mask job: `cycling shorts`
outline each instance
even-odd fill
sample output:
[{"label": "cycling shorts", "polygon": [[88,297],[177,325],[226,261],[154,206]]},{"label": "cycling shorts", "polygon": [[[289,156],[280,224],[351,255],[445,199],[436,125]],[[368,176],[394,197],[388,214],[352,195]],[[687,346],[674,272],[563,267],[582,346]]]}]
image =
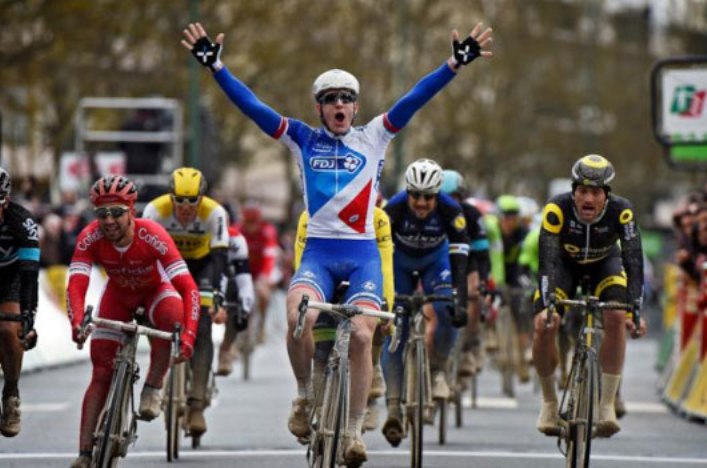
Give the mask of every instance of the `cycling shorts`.
[{"label": "cycling shorts", "polygon": [[[557,299],[574,298],[581,279],[586,275],[589,279],[588,286],[591,293],[602,301],[612,301],[625,302],[627,298],[627,278],[623,267],[622,258],[616,254],[597,262],[583,265],[577,264],[565,259],[560,261],[555,273]],[[542,299],[538,290],[536,290],[533,298],[535,315],[540,313],[544,308]],[[557,311],[563,314],[564,310],[560,307]]]},{"label": "cycling shorts", "polygon": [[412,274],[417,272],[422,283],[423,289],[427,294],[445,294],[451,291],[452,281],[447,242],[443,242],[440,247],[422,257],[407,255],[398,250],[394,250],[394,271],[395,291],[399,294],[412,294],[417,288],[417,277]]},{"label": "cycling shorts", "polygon": [[343,281],[349,281],[349,286],[343,298],[342,303],[356,303],[367,302],[370,307],[380,308],[382,301],[382,279],[380,255],[375,239],[363,240],[308,238],[304,251],[301,264],[290,283],[290,289],[304,286],[312,290],[319,300],[332,301],[337,286]]},{"label": "cycling shorts", "polygon": [[[180,310],[179,316],[181,317],[183,308],[182,298],[171,283],[167,282],[160,283],[154,290],[139,294],[116,286],[109,280],[101,297],[96,315],[101,318],[118,321],[129,322],[133,319],[133,315],[138,307],[143,307],[145,311],[145,317],[153,327],[156,323],[155,318],[164,313],[173,313],[172,310]],[[93,339],[101,339],[122,342],[124,334],[120,331],[99,327],[92,334]]]},{"label": "cycling shorts", "polygon": [[16,262],[0,268],[0,303],[5,302],[15,302],[19,303],[20,290],[21,284],[18,264]]}]

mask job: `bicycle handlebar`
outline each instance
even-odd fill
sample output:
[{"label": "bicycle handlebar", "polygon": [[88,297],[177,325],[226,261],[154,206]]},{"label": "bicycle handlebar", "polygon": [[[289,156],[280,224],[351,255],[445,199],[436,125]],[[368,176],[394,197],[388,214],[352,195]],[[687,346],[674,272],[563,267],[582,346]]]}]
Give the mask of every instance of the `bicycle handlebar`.
[{"label": "bicycle handlebar", "polygon": [[380,318],[390,320],[395,319],[395,314],[391,312],[387,312],[352,304],[333,304],[324,302],[310,301],[308,295],[304,295],[298,306],[298,317],[296,326],[293,335],[297,340],[301,337],[304,326],[304,319],[308,308],[317,309],[341,317],[345,319],[349,319],[357,315]]},{"label": "bicycle handlebar", "polygon": [[[167,332],[140,325],[134,322],[125,322],[106,319],[98,317],[92,318],[93,306],[89,305],[86,309],[80,328],[80,335],[87,338],[93,332],[97,326],[108,328],[131,334],[144,335],[150,337],[161,339],[175,343],[176,348],[178,353],[180,342],[181,325],[176,324],[174,332]],[[83,343],[79,343],[77,349],[83,349]]]}]

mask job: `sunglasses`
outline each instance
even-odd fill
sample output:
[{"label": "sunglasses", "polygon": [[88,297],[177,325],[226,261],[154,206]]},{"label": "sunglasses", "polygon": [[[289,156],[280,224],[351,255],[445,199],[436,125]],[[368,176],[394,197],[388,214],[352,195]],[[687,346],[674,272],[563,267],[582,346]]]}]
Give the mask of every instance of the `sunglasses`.
[{"label": "sunglasses", "polygon": [[173,199],[175,203],[180,205],[185,204],[195,205],[198,204],[200,198],[199,196],[191,197],[177,196],[173,196]]},{"label": "sunglasses", "polygon": [[104,207],[96,208],[94,211],[97,217],[102,220],[107,219],[109,216],[115,219],[119,218],[128,212],[128,208],[119,206],[115,206],[113,207]]},{"label": "sunglasses", "polygon": [[436,194],[430,194],[413,191],[407,191],[408,195],[412,197],[415,201],[423,197],[425,201],[430,201],[436,197]]},{"label": "sunglasses", "polygon": [[356,102],[357,98],[356,94],[346,91],[335,92],[326,94],[320,97],[318,100],[320,104],[334,104],[341,99],[341,103],[346,104]]}]

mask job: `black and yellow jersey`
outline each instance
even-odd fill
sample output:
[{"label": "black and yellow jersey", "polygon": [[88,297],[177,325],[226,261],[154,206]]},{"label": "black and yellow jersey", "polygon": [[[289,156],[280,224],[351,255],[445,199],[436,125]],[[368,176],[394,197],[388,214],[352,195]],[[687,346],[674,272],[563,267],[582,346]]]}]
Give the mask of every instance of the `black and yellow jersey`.
[{"label": "black and yellow jersey", "polygon": [[[391,235],[391,227],[389,217],[383,209],[376,207],[374,210],[374,219],[373,221],[377,243],[381,258],[381,266],[383,277],[383,298],[387,303],[389,308],[392,308],[394,301],[393,260],[393,243]],[[307,237],[307,230],[308,216],[306,210],[300,215],[295,239],[294,254],[293,262],[295,271],[299,268],[306,243]]]},{"label": "black and yellow jersey", "polygon": [[188,261],[201,259],[209,255],[212,249],[221,248],[227,249],[229,245],[228,218],[225,209],[213,199],[203,196],[198,209],[196,217],[192,222],[185,226],[181,225],[174,215],[173,201],[170,194],[165,194],[153,200],[145,206],[143,217],[156,221],[164,227],[173,239],[184,259]]},{"label": "black and yellow jersey", "polygon": [[574,200],[570,191],[552,198],[544,207],[539,240],[539,271],[541,292],[552,291],[557,283],[558,262],[565,261],[575,269],[579,267],[589,267],[609,259],[619,257],[627,278],[628,301],[633,301],[641,298],[643,281],[643,254],[640,233],[632,206],[628,200],[610,193],[602,214],[592,223],[582,222],[576,212]]}]

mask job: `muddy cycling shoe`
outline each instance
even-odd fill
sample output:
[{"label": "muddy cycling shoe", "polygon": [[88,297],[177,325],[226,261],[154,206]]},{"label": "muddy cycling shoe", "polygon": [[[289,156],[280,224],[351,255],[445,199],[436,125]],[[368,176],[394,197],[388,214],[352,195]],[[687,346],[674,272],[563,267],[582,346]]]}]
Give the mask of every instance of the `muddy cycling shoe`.
[{"label": "muddy cycling shoe", "polygon": [[193,436],[200,436],[207,431],[207,427],[205,419],[202,408],[193,407],[189,407],[187,415],[187,425],[189,433]]},{"label": "muddy cycling shoe", "polygon": [[444,371],[437,371],[433,373],[432,395],[433,399],[439,399],[446,400],[450,398],[451,392],[447,382],[446,376]]},{"label": "muddy cycling shoe", "polygon": [[161,395],[161,389],[153,387],[148,385],[144,385],[141,393],[139,409],[139,415],[141,419],[148,421],[152,420],[159,416],[161,409],[161,404],[162,400]]},{"label": "muddy cycling shoe", "polygon": [[560,418],[558,413],[559,413],[558,405],[557,401],[542,402],[541,411],[536,424],[537,429],[542,433],[548,436],[558,436],[561,434],[563,422]]},{"label": "muddy cycling shoe", "polygon": [[14,437],[19,434],[21,427],[21,418],[20,401],[19,397],[14,396],[10,396],[2,399],[2,414],[0,417],[0,433],[6,437]]},{"label": "muddy cycling shoe", "polygon": [[376,429],[378,422],[378,408],[373,404],[369,404],[367,407],[364,418],[363,427],[363,431],[372,431]]},{"label": "muddy cycling shoe", "polygon": [[404,433],[402,423],[399,417],[393,416],[388,416],[388,417],[382,428],[382,432],[386,440],[394,447],[398,447],[402,441]]},{"label": "muddy cycling shoe", "polygon": [[613,404],[607,405],[601,404],[599,408],[599,421],[596,423],[594,436],[598,437],[607,438],[612,436],[621,430],[620,426],[619,426],[615,410]]},{"label": "muddy cycling shoe", "polygon": [[615,406],[615,411],[617,419],[620,419],[624,417],[626,413],[626,408],[625,403],[623,399],[620,395],[616,395],[614,408]]},{"label": "muddy cycling shoe", "polygon": [[379,363],[373,369],[374,371],[370,391],[369,389],[368,400],[373,399],[381,397],[385,391],[385,387],[382,369]]},{"label": "muddy cycling shoe", "polygon": [[70,468],[90,468],[92,460],[90,456],[84,455],[80,455],[70,466]]},{"label": "muddy cycling shoe", "polygon": [[473,376],[476,372],[477,366],[475,358],[471,351],[465,351],[462,355],[459,365],[459,369],[458,373],[459,377],[465,378]]},{"label": "muddy cycling shoe", "polygon": [[218,359],[218,364],[217,368],[216,375],[221,376],[227,376],[231,374],[233,370],[234,353],[231,350],[227,351],[219,350]]},{"label": "muddy cycling shoe", "polygon": [[309,400],[307,398],[297,397],[292,403],[292,407],[288,421],[288,429],[293,435],[299,439],[307,438],[310,435],[311,429],[309,422],[310,404]]},{"label": "muddy cycling shoe", "polygon": [[367,461],[366,446],[359,434],[344,433],[343,443],[344,463],[347,468],[357,468]]}]

